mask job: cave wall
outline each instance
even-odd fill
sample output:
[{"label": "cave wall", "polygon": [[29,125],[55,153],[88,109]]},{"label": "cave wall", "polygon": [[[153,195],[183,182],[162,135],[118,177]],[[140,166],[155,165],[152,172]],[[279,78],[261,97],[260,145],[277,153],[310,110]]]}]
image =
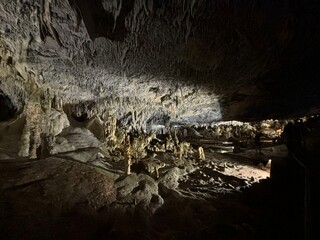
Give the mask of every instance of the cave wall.
[{"label": "cave wall", "polygon": [[63,98],[65,103],[82,104],[95,102],[99,106],[95,108],[114,112],[120,119],[135,111],[141,122],[146,122],[155,115],[162,114],[170,117],[172,122],[190,123],[195,122],[208,122],[224,119],[257,119],[303,113],[318,110],[319,104],[318,63],[316,59],[319,52],[319,28],[314,24],[319,18],[319,3],[315,1],[257,1],[253,0],[225,1],[210,1],[206,0],[190,1],[179,0],[175,1],[141,0],[130,1],[38,0],[36,1],[6,1],[0,4],[0,49],[1,54],[0,87],[5,94],[11,97],[20,110],[30,95],[29,86],[35,84],[45,89],[49,88]]}]

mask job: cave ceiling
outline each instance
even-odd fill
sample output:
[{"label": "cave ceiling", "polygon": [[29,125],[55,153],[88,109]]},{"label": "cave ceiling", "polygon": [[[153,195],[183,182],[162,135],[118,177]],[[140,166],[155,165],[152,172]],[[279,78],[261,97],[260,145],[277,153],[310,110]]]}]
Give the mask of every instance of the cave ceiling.
[{"label": "cave ceiling", "polygon": [[174,122],[201,123],[224,119],[254,120],[268,118],[285,117],[319,111],[320,101],[319,62],[320,44],[320,1],[277,1],[239,0],[230,1],[208,0],[109,0],[36,0],[32,1],[20,0],[0,0],[0,90],[9,97],[19,110],[30,97],[32,83],[44,89],[48,88],[63,98],[65,103],[76,104],[94,104],[113,112],[120,118],[135,111],[136,116],[146,121],[162,115]]}]

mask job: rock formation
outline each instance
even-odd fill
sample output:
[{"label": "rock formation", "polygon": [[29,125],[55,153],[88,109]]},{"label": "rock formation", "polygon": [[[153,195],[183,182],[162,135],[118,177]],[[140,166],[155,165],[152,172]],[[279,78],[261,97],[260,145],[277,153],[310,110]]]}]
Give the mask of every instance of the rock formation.
[{"label": "rock formation", "polygon": [[[317,135],[320,104],[319,64],[320,46],[320,2],[315,0],[295,1],[225,0],[35,0],[1,0],[0,7],[0,163],[1,196],[0,239],[27,239],[30,227],[38,234],[35,239],[64,238],[63,234],[48,234],[42,230],[46,224],[50,225],[46,230],[68,229],[78,239],[132,239],[172,239],[172,234],[177,239],[207,239],[207,232],[220,239],[219,231],[227,230],[229,239],[250,239],[260,235],[250,230],[262,231],[262,224],[273,222],[268,212],[261,210],[263,217],[253,217],[244,210],[238,220],[229,215],[224,224],[218,223],[219,215],[214,215],[225,200],[232,209],[227,211],[231,216],[240,209],[227,197],[217,199],[227,193],[235,194],[270,176],[272,156],[285,160],[283,131],[286,124],[302,116],[307,116],[299,122],[299,130],[298,151],[290,153],[301,156],[302,150],[310,151],[308,156],[317,159]],[[260,160],[254,153],[254,135],[257,130],[262,131]],[[20,224],[28,229],[2,237],[2,224],[12,230]],[[237,163],[233,158],[246,159],[246,164]],[[253,216],[261,212],[255,204]],[[279,223],[291,223],[280,217]],[[79,236],[84,230],[88,230],[87,235]],[[79,225],[69,228],[70,223]],[[268,210],[274,205],[265,205]],[[37,215],[35,220],[29,213]],[[244,209],[253,208],[247,204]],[[266,204],[270,202],[258,199]],[[39,206],[40,212],[34,211]]]},{"label": "rock formation", "polygon": [[[18,111],[22,109],[29,94],[27,90],[33,84],[53,90],[59,99],[56,104],[63,98],[64,103],[90,105],[93,101],[98,109],[115,111],[115,116],[119,121],[138,129],[156,128],[158,126],[167,126],[168,122],[181,123],[208,122],[235,117],[251,119],[255,110],[257,118],[266,117],[281,113],[285,107],[279,100],[284,97],[290,109],[300,103],[301,107],[295,111],[300,113],[302,108],[314,111],[317,106],[317,85],[314,79],[309,77],[315,72],[316,67],[311,67],[314,55],[319,48],[313,41],[316,31],[309,23],[319,19],[318,14],[309,14],[309,19],[299,24],[302,15],[297,15],[294,9],[303,9],[304,13],[319,8],[318,4],[304,5],[299,8],[292,3],[276,5],[277,11],[269,11],[269,3],[258,4],[203,1],[189,1],[166,2],[139,0],[124,3],[118,0],[113,3],[107,1],[90,3],[85,3],[81,0],[65,1],[38,0],[33,2],[16,2],[12,4],[1,4],[0,10],[1,32],[0,46],[1,58],[1,74],[0,89],[11,99]],[[304,102],[296,98],[296,86],[305,79],[309,79],[305,85]],[[297,49],[304,49],[305,58],[301,58]],[[301,66],[301,73],[296,74],[297,66]],[[271,91],[276,91],[275,97],[270,98]],[[305,31],[303,41],[299,36]],[[268,32],[258,30],[265,27]],[[262,91],[270,85],[270,90]],[[289,94],[286,89],[293,91]]]},{"label": "rock formation", "polygon": [[200,146],[199,148],[198,146],[198,159],[203,160],[205,160],[205,154],[203,149],[204,148]]}]

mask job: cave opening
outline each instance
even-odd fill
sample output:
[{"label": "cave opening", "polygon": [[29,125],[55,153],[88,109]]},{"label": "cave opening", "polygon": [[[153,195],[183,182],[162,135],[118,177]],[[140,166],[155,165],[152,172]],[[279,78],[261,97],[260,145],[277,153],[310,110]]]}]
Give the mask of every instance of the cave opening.
[{"label": "cave opening", "polygon": [[13,60],[11,56],[10,55],[7,59],[7,65],[12,66],[13,62]]},{"label": "cave opening", "polygon": [[81,113],[80,115],[76,113],[72,112],[71,115],[77,122],[84,122],[88,120],[89,118],[88,119],[88,114],[86,113]]},{"label": "cave opening", "polygon": [[17,109],[12,102],[11,99],[0,90],[0,121],[7,121],[13,118],[14,118],[15,115],[17,111]]},{"label": "cave opening", "polygon": [[170,116],[164,113],[158,113],[149,118],[146,122],[146,128],[147,132],[150,132],[155,131],[157,134],[162,135],[166,133],[167,130],[168,132],[168,128],[170,124]]}]

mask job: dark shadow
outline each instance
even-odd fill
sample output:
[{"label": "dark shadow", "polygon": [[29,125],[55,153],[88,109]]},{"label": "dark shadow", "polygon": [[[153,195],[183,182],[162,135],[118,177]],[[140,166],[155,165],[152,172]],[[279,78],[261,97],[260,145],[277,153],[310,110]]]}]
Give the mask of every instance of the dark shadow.
[{"label": "dark shadow", "polygon": [[11,99],[7,96],[0,90],[0,121],[6,121],[11,119],[15,116],[17,109],[13,104],[11,101]]},{"label": "dark shadow", "polygon": [[105,37],[105,38],[117,41],[123,41],[127,34],[127,30],[125,26],[125,18],[130,12],[133,8],[135,1],[122,1],[122,6],[115,26],[115,20],[112,13],[106,11],[103,6],[101,0],[92,0],[88,1],[84,0],[69,0],[69,4],[74,10],[77,17],[80,16],[84,22],[85,25],[91,39],[93,40],[100,37]]},{"label": "dark shadow", "polygon": [[12,66],[13,64],[13,60],[11,56],[10,55],[7,59],[7,65]]}]

